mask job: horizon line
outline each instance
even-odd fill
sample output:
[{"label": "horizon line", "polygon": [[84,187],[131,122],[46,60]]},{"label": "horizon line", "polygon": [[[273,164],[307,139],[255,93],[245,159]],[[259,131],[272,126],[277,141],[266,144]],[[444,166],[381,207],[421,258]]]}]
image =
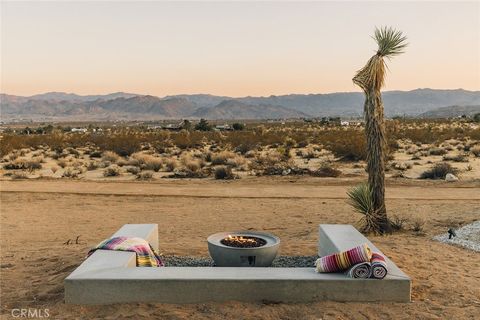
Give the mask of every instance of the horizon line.
[{"label": "horizon line", "polygon": [[[287,93],[281,94],[259,95],[230,96],[226,95],[219,94],[205,93],[182,93],[161,95],[157,95],[146,93],[136,93],[124,91],[116,91],[104,93],[83,94],[79,94],[74,92],[60,91],[48,91],[37,93],[30,95],[23,95],[0,92],[1,95],[15,96],[20,97],[28,98],[44,94],[53,94],[57,93],[71,95],[75,95],[80,97],[97,96],[103,96],[113,94],[129,94],[137,96],[151,96],[159,98],[163,98],[186,95],[187,96],[200,95],[204,95],[222,97],[226,97],[234,99],[249,98],[249,97],[262,98],[279,97],[283,96],[296,95],[326,95],[331,94],[354,93],[363,93],[360,89],[359,91],[341,91],[309,93]],[[461,88],[438,89],[426,87],[422,88],[420,87],[415,89],[405,90],[398,89],[386,90],[382,93],[391,92],[409,92],[419,90],[451,91],[459,90],[473,92],[480,92],[480,90],[472,90]]]}]

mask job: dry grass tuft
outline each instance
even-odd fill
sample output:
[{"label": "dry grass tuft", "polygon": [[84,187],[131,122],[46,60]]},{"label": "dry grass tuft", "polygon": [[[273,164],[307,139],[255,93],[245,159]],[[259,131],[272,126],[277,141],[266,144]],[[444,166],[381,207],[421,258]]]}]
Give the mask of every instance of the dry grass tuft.
[{"label": "dry grass tuft", "polygon": [[104,151],[102,155],[102,159],[103,161],[107,161],[111,163],[116,163],[119,159],[120,161],[120,156],[116,153],[112,151]]},{"label": "dry grass tuft", "polygon": [[104,170],[103,175],[105,177],[110,177],[119,176],[120,174],[120,168],[118,166],[114,165],[112,165]]}]

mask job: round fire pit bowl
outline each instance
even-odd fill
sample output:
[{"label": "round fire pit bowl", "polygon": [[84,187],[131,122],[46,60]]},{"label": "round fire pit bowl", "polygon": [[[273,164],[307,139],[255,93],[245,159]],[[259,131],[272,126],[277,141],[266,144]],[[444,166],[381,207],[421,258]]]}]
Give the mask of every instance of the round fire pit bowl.
[{"label": "round fire pit bowl", "polygon": [[270,267],[277,254],[280,243],[280,238],[268,233],[253,231],[233,231],[231,232],[224,232],[213,234],[207,238],[209,252],[211,257],[215,261],[215,266],[224,267]]}]

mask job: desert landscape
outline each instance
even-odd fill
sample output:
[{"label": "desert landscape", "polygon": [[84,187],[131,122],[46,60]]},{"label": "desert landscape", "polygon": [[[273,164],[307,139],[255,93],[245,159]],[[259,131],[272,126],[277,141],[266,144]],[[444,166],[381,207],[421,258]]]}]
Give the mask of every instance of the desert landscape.
[{"label": "desert landscape", "polygon": [[236,320],[479,319],[480,310],[480,64],[480,1],[96,1],[0,1],[0,55],[0,319],[231,319]]},{"label": "desert landscape", "polygon": [[[391,235],[369,237],[413,279],[412,303],[347,303],[323,302],[303,304],[266,303],[210,303],[189,305],[141,304],[105,307],[65,305],[63,301],[63,279],[81,263],[89,249],[125,223],[159,223],[160,255],[165,256],[209,257],[205,239],[208,235],[223,230],[240,229],[269,231],[281,238],[281,256],[315,256],[318,237],[317,228],[320,223],[345,223],[357,225],[360,218],[347,203],[347,190],[365,179],[363,125],[344,126],[306,122],[279,123],[250,123],[238,130],[218,131],[149,129],[144,126],[103,126],[101,131],[69,132],[54,127],[50,133],[24,133],[25,128],[14,126],[2,134],[1,226],[2,314],[8,319],[12,309],[27,305],[33,308],[47,308],[54,318],[126,319],[153,318],[181,319],[242,318],[287,319],[454,318],[473,319],[480,307],[480,278],[471,271],[480,268],[480,259],[477,252],[432,240],[435,236],[477,221],[480,210],[480,146],[478,124],[470,121],[440,121],[422,122],[393,120],[388,122],[390,147],[387,176],[387,207],[396,231]],[[446,173],[453,173],[459,181],[445,182]]]}]

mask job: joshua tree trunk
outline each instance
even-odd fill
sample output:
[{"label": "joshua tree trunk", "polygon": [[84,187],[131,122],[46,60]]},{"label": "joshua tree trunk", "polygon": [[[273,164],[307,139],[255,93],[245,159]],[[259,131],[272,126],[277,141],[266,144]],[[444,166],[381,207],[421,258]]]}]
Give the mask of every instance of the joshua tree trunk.
[{"label": "joshua tree trunk", "polygon": [[368,183],[372,191],[373,205],[373,209],[375,213],[379,229],[378,231],[383,233],[392,231],[387,216],[385,202],[385,168],[386,146],[384,119],[384,109],[380,91],[372,90],[366,94],[366,98],[364,107],[365,125],[365,130],[367,142],[367,161]]},{"label": "joshua tree trunk", "polygon": [[374,215],[375,231],[382,233],[386,233],[391,232],[391,227],[387,215],[385,203],[385,171],[386,149],[386,142],[384,120],[384,109],[381,94],[381,89],[384,84],[386,65],[385,67],[384,57],[390,58],[403,52],[403,49],[407,46],[405,38],[402,33],[391,28],[380,28],[375,30],[374,38],[378,45],[377,53],[369,59],[367,63],[362,69],[358,71],[353,79],[354,83],[361,87],[365,94],[364,114],[365,120],[365,130],[367,142],[367,161],[368,183],[371,191],[372,199],[372,214]]}]

